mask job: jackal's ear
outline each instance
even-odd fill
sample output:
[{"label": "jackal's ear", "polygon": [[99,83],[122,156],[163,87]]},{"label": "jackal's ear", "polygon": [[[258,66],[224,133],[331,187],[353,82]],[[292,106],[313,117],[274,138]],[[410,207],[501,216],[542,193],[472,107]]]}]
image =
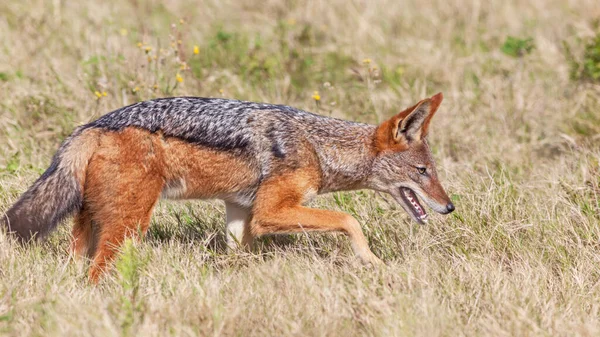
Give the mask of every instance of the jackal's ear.
[{"label": "jackal's ear", "polygon": [[386,149],[398,151],[406,150],[411,142],[420,140],[426,137],[431,119],[437,110],[443,99],[442,92],[419,102],[415,105],[403,111],[380,125],[377,130],[375,143],[378,150],[382,150]]},{"label": "jackal's ear", "polygon": [[401,119],[395,138],[405,137],[409,141],[420,140],[426,137],[427,135],[430,122],[433,116],[439,107],[443,99],[442,93],[438,93],[430,98],[423,100],[413,107],[411,112]]}]

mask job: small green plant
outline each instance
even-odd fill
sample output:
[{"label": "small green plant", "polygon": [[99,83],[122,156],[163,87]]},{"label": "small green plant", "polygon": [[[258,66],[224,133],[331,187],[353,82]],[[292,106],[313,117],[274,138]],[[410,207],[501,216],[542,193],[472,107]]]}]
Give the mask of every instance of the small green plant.
[{"label": "small green plant", "polygon": [[4,171],[9,173],[10,174],[14,174],[17,172],[21,165],[20,164],[20,154],[21,153],[17,152],[15,154],[10,157],[7,161],[5,167],[0,171]]},{"label": "small green plant", "polygon": [[522,57],[530,53],[536,47],[532,38],[525,38],[523,39],[511,36],[508,36],[505,41],[500,50],[505,54],[514,57]]},{"label": "small green plant", "polygon": [[570,75],[573,80],[579,80],[596,81],[600,80],[600,32],[593,37],[584,42],[585,44],[583,54],[581,58],[576,57],[571,51],[570,47],[566,42],[564,44],[567,60],[570,65],[571,69]]}]

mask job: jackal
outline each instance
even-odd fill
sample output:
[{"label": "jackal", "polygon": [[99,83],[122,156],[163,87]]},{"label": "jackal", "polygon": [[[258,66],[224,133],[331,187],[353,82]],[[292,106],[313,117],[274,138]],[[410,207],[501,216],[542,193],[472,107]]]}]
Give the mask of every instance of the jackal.
[{"label": "jackal", "polygon": [[4,227],[21,241],[44,237],[65,218],[75,215],[71,247],[74,252],[92,259],[88,277],[95,283],[112,260],[124,240],[147,232],[153,207],[160,197],[172,199],[221,199],[225,201],[228,246],[250,245],[254,237],[271,234],[311,231],[341,231],[350,238],[354,252],[365,263],[381,263],[368,246],[358,221],[348,214],[334,211],[309,208],[302,205],[315,195],[335,191],[367,188],[391,194],[417,223],[424,223],[428,218],[419,198],[437,212],[447,214],[455,208],[438,180],[427,138],[428,127],[443,98],[441,93],[417,103],[379,125],[370,125],[321,116],[287,106],[214,98],[181,97],[156,99],[137,103],[108,113],[95,121],[77,128],[63,143],[53,158],[50,166],[4,215]]}]

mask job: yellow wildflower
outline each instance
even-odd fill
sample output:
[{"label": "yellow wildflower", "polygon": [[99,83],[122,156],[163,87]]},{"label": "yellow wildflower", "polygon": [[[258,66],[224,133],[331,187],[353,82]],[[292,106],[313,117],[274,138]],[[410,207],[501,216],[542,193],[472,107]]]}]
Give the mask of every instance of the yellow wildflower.
[{"label": "yellow wildflower", "polygon": [[185,22],[185,20],[184,19],[180,19],[179,22],[180,24],[184,24]]},{"label": "yellow wildflower", "polygon": [[198,53],[199,55],[199,46],[195,45],[193,49],[193,53],[197,55]]},{"label": "yellow wildflower", "polygon": [[128,34],[128,30],[124,28],[121,28],[120,31],[120,33],[122,36],[126,36]]},{"label": "yellow wildflower", "polygon": [[321,97],[318,91],[314,91],[312,98],[316,101],[320,101]]},{"label": "yellow wildflower", "polygon": [[145,47],[145,52],[148,53],[152,50],[152,47],[148,46]]},{"label": "yellow wildflower", "polygon": [[183,77],[178,73],[177,72],[176,77],[177,82],[182,83],[183,81]]},{"label": "yellow wildflower", "polygon": [[219,93],[222,94],[224,93],[224,91],[221,87],[221,89],[219,89]]},{"label": "yellow wildflower", "polygon": [[138,86],[137,86],[133,89],[133,93],[135,93],[139,91],[140,90]]},{"label": "yellow wildflower", "polygon": [[369,58],[365,58],[363,61],[363,63],[367,65],[371,63],[373,61]]},{"label": "yellow wildflower", "polygon": [[141,48],[143,46],[142,42],[138,42],[137,45],[137,46]]},{"label": "yellow wildflower", "polygon": [[106,97],[107,96],[107,92],[105,91],[103,91],[102,94],[102,96]]},{"label": "yellow wildflower", "polygon": [[99,91],[95,91],[94,93],[96,97],[96,99],[100,99],[102,96],[102,95]]}]

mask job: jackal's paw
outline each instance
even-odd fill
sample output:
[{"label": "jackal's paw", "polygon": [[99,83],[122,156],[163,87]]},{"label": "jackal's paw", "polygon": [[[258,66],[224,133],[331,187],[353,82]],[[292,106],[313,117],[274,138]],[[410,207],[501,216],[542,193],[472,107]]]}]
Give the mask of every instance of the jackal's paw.
[{"label": "jackal's paw", "polygon": [[375,266],[381,266],[385,263],[381,260],[375,255],[370,251],[369,251],[359,254],[358,253],[358,257],[361,262],[366,265]]}]

